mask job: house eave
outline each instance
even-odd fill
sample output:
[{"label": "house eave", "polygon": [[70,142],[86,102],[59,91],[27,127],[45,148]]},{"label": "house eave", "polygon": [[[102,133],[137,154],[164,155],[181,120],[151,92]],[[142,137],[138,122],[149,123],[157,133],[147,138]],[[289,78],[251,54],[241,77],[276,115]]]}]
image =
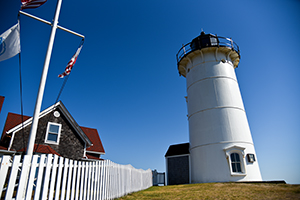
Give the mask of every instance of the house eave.
[{"label": "house eave", "polygon": [[0,150],[0,153],[12,154],[16,153],[16,151],[12,151],[4,150]]},{"label": "house eave", "polygon": [[103,155],[106,153],[104,152],[90,151],[86,150],[86,153],[91,153]]},{"label": "house eave", "polygon": [[61,110],[65,115],[70,123],[73,127],[79,134],[79,135],[85,142],[87,147],[91,146],[92,144],[92,143],[88,138],[74,119],[70,114],[66,108],[61,101],[57,102],[61,104],[59,104],[61,109]]}]

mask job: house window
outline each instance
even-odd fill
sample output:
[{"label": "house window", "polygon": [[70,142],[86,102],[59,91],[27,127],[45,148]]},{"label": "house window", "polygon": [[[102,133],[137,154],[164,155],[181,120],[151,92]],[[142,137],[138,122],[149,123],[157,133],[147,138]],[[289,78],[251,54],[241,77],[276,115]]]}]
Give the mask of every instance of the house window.
[{"label": "house window", "polygon": [[59,144],[59,141],[61,129],[61,124],[51,123],[53,122],[48,122],[47,130],[46,134],[45,143],[55,144]]},{"label": "house window", "polygon": [[241,168],[241,164],[240,155],[237,153],[231,153],[230,157],[231,159],[232,172],[236,173],[237,171],[238,173],[242,172]]}]

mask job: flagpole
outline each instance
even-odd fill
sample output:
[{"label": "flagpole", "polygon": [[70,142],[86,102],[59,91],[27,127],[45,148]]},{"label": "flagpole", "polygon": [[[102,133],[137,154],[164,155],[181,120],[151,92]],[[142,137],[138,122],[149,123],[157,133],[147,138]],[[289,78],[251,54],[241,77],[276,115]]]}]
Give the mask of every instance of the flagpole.
[{"label": "flagpole", "polygon": [[32,124],[28,142],[26,155],[28,155],[32,156],[33,154],[34,145],[35,141],[38,124],[42,101],[45,87],[48,70],[52,51],[55,36],[57,27],[60,10],[61,8],[62,0],[58,0],[57,3],[54,19],[52,26],[49,42],[47,52],[45,57],[44,66],[41,78],[38,92],[35,107]]}]

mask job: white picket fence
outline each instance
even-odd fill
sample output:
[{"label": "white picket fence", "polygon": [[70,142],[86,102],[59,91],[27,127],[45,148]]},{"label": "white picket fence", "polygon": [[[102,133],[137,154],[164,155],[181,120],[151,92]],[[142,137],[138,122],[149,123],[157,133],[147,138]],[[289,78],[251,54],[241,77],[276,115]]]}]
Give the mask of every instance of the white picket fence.
[{"label": "white picket fence", "polygon": [[1,164],[0,169],[0,187],[1,199],[11,199],[22,200],[20,199],[47,200],[57,199],[66,200],[72,199],[79,200],[93,200],[112,199],[120,197],[130,193],[142,190],[152,186],[152,173],[150,169],[146,170],[136,169],[130,165],[122,165],[114,163],[108,160],[94,162],[76,161],[50,154],[44,155],[24,156],[22,162],[20,154],[13,157],[5,156],[0,157]]}]

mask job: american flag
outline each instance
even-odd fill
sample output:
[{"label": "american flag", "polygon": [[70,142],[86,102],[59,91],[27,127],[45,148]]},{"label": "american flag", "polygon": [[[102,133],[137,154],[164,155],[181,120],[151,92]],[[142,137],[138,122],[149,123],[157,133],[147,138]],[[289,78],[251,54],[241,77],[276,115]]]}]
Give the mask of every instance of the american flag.
[{"label": "american flag", "polygon": [[23,9],[36,8],[44,4],[47,0],[21,0],[22,6],[21,5],[21,10]]},{"label": "american flag", "polygon": [[65,67],[65,71],[62,74],[58,75],[58,77],[63,78],[65,76],[69,75],[73,67],[76,62],[78,56],[82,48],[83,44],[81,44],[81,45],[77,50],[76,52],[68,63],[66,69]]}]

